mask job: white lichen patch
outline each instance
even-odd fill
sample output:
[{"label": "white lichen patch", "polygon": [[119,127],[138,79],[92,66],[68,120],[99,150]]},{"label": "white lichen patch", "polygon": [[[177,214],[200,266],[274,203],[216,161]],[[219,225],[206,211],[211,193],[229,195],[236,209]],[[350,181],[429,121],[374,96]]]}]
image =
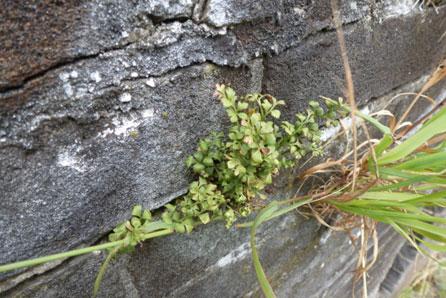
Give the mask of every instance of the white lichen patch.
[{"label": "white lichen patch", "polygon": [[154,110],[150,108],[148,109],[144,109],[146,110],[141,111],[141,114],[144,119],[150,118],[154,116]]},{"label": "white lichen patch", "polygon": [[94,72],[90,74],[90,78],[97,83],[98,83],[102,80],[99,72],[97,71]]},{"label": "white lichen patch", "polygon": [[63,72],[59,74],[59,79],[63,81],[64,82],[65,82],[69,79],[70,75],[69,73],[65,73]]},{"label": "white lichen patch", "polygon": [[58,75],[60,80],[64,81],[62,82],[67,82],[69,78],[74,78],[72,79],[78,78],[78,74],[79,75],[77,71],[74,70],[70,72],[63,72]]},{"label": "white lichen patch", "polygon": [[98,136],[103,138],[109,135],[124,136],[128,136],[130,132],[135,130],[141,125],[145,123],[154,117],[154,111],[151,107],[143,110],[138,113],[134,113],[127,117],[123,117],[113,118],[112,123],[113,127],[109,127],[102,131]]},{"label": "white lichen patch", "polygon": [[81,87],[76,90],[75,98],[79,99],[84,97],[87,94],[88,90],[88,89],[84,87]]},{"label": "white lichen patch", "polygon": [[121,94],[119,97],[119,101],[124,103],[129,102],[130,102],[132,98],[131,94],[130,94],[126,92],[126,93]]},{"label": "white lichen patch", "polygon": [[353,10],[357,10],[357,3],[355,1],[351,1],[353,2],[350,2],[350,8]]},{"label": "white lichen patch", "polygon": [[388,2],[383,11],[384,13],[384,18],[392,18],[404,15],[407,15],[416,11],[416,9],[414,6],[414,1],[412,0],[394,0]]},{"label": "white lichen patch", "polygon": [[300,7],[294,7],[293,9],[294,13],[298,14],[300,16],[305,16],[306,13],[305,10]]},{"label": "white lichen patch", "polygon": [[155,80],[152,78],[150,78],[146,80],[145,83],[146,85],[152,88],[154,88],[156,85]]},{"label": "white lichen patch", "polygon": [[133,130],[137,128],[141,123],[141,121],[139,121],[136,119],[123,119],[119,122],[115,121],[113,121],[113,123],[115,126],[113,133],[116,135],[120,136],[121,135],[127,135],[128,132]]},{"label": "white lichen patch", "polygon": [[59,152],[57,159],[57,164],[62,167],[68,167],[73,169],[81,173],[85,172],[86,168],[81,159],[74,154],[69,151],[65,151],[60,153]]},{"label": "white lichen patch", "polygon": [[218,261],[215,265],[220,268],[237,262],[242,259],[243,259],[248,255],[250,254],[250,250],[249,245],[248,243],[244,243],[235,249],[231,251],[231,252],[220,259]]},{"label": "white lichen patch", "polygon": [[72,72],[71,70],[70,77],[73,78],[78,78],[78,72],[74,70]]},{"label": "white lichen patch", "polygon": [[65,113],[54,113],[56,114],[49,115],[45,114],[37,115],[34,117],[32,119],[28,127],[29,131],[33,131],[38,128],[41,124],[43,122],[49,120],[55,119],[59,119],[63,118],[67,116]]},{"label": "white lichen patch", "polygon": [[[350,117],[346,117],[346,118],[340,120],[341,124],[335,127],[331,127],[326,129],[322,131],[321,139],[322,141],[326,141],[341,131],[341,126],[347,129],[351,127],[352,123],[352,121]],[[369,115],[371,110],[367,106],[360,110],[363,114]],[[356,123],[359,124],[362,119],[358,117],[356,117]]]},{"label": "white lichen patch", "polygon": [[72,86],[68,83],[64,83],[66,84],[63,84],[63,88],[65,93],[67,97],[72,97],[74,93]]}]

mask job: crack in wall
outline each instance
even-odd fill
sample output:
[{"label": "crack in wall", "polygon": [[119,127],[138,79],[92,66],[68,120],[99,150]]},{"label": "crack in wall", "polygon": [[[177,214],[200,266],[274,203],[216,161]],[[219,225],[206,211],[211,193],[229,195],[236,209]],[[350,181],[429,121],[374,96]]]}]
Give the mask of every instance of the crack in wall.
[{"label": "crack in wall", "polygon": [[[34,81],[39,79],[49,73],[71,65],[74,65],[82,61],[98,58],[102,55],[117,51],[124,50],[134,43],[129,43],[125,45],[117,47],[113,47],[93,54],[71,58],[61,61],[44,70],[23,79],[22,83],[18,85],[3,87],[0,91],[0,99],[3,98],[13,96],[29,85]],[[135,77],[125,78],[120,82],[133,81],[140,79],[148,79],[152,77],[161,77],[175,71],[188,67],[210,63],[220,66],[227,66],[236,68],[240,66],[236,64],[231,66],[229,63],[222,63],[215,59],[210,58],[200,61],[193,61],[186,65],[182,65],[171,69],[167,69],[156,74],[146,75]],[[320,30],[309,34],[299,41],[299,43],[303,42],[321,34],[327,34],[335,30],[324,28]],[[296,46],[296,44],[294,44],[284,48],[280,51],[273,54],[273,55],[277,55],[290,49]],[[245,52],[242,56],[248,56],[247,60],[251,60],[256,58],[256,55],[249,55]],[[272,54],[265,50],[260,54],[265,57]],[[348,27],[360,21],[355,21],[350,23],[346,23],[345,26]],[[245,62],[240,65],[246,65]],[[98,90],[107,88],[103,87]]]},{"label": "crack in wall", "polygon": [[208,10],[210,0],[199,0],[194,7],[193,10],[192,18],[196,21],[200,23],[203,22],[203,21]]},{"label": "crack in wall", "polygon": [[101,55],[115,51],[125,49],[133,43],[126,43],[126,44],[114,47],[106,48],[98,52],[86,55],[78,56],[67,58],[61,60],[47,68],[37,72],[36,73],[24,78],[20,84],[11,85],[7,85],[3,87],[0,87],[0,98],[10,96],[24,88],[33,81],[45,76],[49,72],[58,70],[67,66],[73,65],[81,61],[98,58]]},{"label": "crack in wall", "polygon": [[[8,94],[11,94],[17,91],[36,80],[50,72],[69,65],[75,64],[83,60],[90,59],[95,59],[105,52],[100,52],[95,54],[78,57],[69,61],[66,61],[60,65],[49,68],[44,71],[41,74],[34,77],[29,77],[28,80],[19,86],[10,90],[4,92]],[[144,76],[133,78],[131,76],[120,81],[120,85],[122,83],[146,79],[153,77],[160,77],[169,73],[178,71],[182,69],[196,65],[201,65],[207,63],[219,66],[232,67],[227,64],[220,63],[211,59],[206,59],[203,61],[196,61],[186,65],[178,66],[163,73],[158,75]],[[294,44],[284,48],[277,54],[281,53],[291,48],[298,46],[304,42],[318,38],[326,34],[334,32],[334,28],[328,26],[315,32],[309,34]],[[264,67],[267,65],[266,62],[268,55],[275,55],[275,54],[265,50],[262,54],[262,62]],[[362,19],[345,24],[349,28],[356,23],[363,21]],[[116,50],[121,50],[128,46],[127,45],[122,48],[111,49],[110,52]],[[261,84],[263,92],[264,78],[262,74]],[[180,22],[180,20],[175,20],[172,22]],[[400,88],[399,86],[392,89],[392,90]],[[203,3],[207,5],[209,1]],[[253,59],[252,54],[249,59]],[[46,275],[45,271],[42,275]],[[60,269],[60,266],[56,267]],[[41,275],[37,275],[36,278]]]},{"label": "crack in wall", "polygon": [[[0,292],[5,294],[12,293],[22,287],[26,287],[28,283],[40,278],[40,277],[50,273],[55,272],[60,269],[64,267],[68,262],[74,262],[79,259],[88,257],[86,256],[80,256],[76,257],[69,258],[58,264],[52,267],[44,268],[31,268],[25,272],[19,274],[13,277],[13,283],[8,284],[8,279],[0,283]],[[186,193],[188,188],[184,188],[170,195],[167,201],[171,201]],[[90,243],[89,242],[83,243],[86,245],[96,245],[101,243],[105,241],[108,234],[108,232],[99,236],[99,240],[94,241]],[[405,84],[399,89],[409,86],[413,84],[421,84],[427,78],[424,75],[422,78],[407,84]],[[161,213],[161,208],[164,203],[160,202],[161,203],[154,208],[156,209],[152,211],[155,215]],[[389,94],[396,93],[397,89],[393,89]],[[202,276],[196,276],[197,281],[204,277]],[[335,277],[333,284],[337,281],[337,278]],[[218,262],[214,265],[218,267]],[[368,104],[374,104],[374,101]],[[36,274],[32,272],[37,271]],[[382,98],[386,96],[385,94]],[[209,270],[205,271],[208,272]],[[177,290],[173,291],[176,292]]]}]

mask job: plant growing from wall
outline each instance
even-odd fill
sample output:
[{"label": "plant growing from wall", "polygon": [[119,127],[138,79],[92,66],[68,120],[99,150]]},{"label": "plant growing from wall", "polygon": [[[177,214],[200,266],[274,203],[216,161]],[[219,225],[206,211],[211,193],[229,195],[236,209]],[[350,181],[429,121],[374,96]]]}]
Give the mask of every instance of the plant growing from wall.
[{"label": "plant growing from wall", "polygon": [[[256,228],[264,222],[291,211],[304,204],[321,205],[345,214],[355,215],[364,220],[368,219],[390,225],[421,253],[431,257],[430,251],[446,252],[446,218],[438,216],[427,210],[433,207],[446,208],[446,108],[442,108],[413,135],[402,141],[397,142],[391,129],[369,116],[357,111],[358,116],[380,130],[383,134],[382,140],[362,155],[357,167],[353,167],[353,161],[347,160],[345,156],[338,160],[320,164],[306,171],[301,178],[336,168],[345,174],[329,181],[322,188],[313,190],[311,194],[283,201],[274,201],[260,211],[254,221],[238,225],[251,228],[251,244],[256,272],[263,291],[266,297],[275,297],[272,289],[261,266],[255,245]],[[356,171],[357,189],[351,189],[354,170]],[[373,225],[362,233],[374,233]],[[358,269],[367,271],[368,265],[364,263]],[[350,107],[342,106],[345,110],[350,111]],[[367,244],[362,248],[367,251]]]},{"label": "plant growing from wall", "polygon": [[154,219],[150,211],[138,206],[133,207],[131,218],[117,226],[109,236],[109,243],[40,258],[0,266],[0,272],[31,266],[58,259],[82,254],[106,248],[109,253],[99,272],[95,285],[94,294],[98,291],[100,282],[111,259],[117,254],[132,251],[137,244],[148,239],[175,233],[191,233],[195,226],[222,219],[229,229],[238,218],[248,216],[254,209],[253,201],[267,197],[263,193],[264,188],[272,183],[273,177],[280,169],[291,167],[306,154],[321,155],[321,131],[318,123],[323,122],[323,126],[327,127],[335,124],[341,102],[327,101],[325,112],[316,101],[310,101],[306,113],[297,113],[293,123],[286,121],[278,122],[281,115],[279,108],[286,103],[269,95],[251,94],[244,97],[238,97],[232,88],[222,85],[217,85],[216,95],[223,105],[231,123],[227,135],[215,132],[205,139],[200,140],[196,152],[187,159],[186,164],[197,175],[197,179],[191,183],[187,194],[172,203],[166,204],[160,218]]},{"label": "plant growing from wall", "polygon": [[[222,85],[217,86],[216,94],[223,104],[231,123],[228,134],[214,133],[199,142],[197,151],[187,159],[186,163],[198,177],[192,182],[186,195],[172,203],[166,204],[160,218],[153,218],[151,212],[137,205],[132,209],[132,218],[117,226],[109,236],[108,243],[0,266],[0,273],[99,250],[108,250],[108,255],[100,269],[94,287],[94,297],[98,292],[100,283],[111,260],[117,254],[132,251],[137,244],[149,239],[176,233],[190,233],[198,225],[221,220],[230,228],[238,218],[248,216],[256,207],[256,200],[265,198],[263,191],[281,169],[294,166],[303,156],[322,154],[319,123],[325,128],[337,123],[335,119],[347,113],[351,114],[354,147],[352,152],[338,160],[320,164],[306,171],[301,177],[315,174],[333,167],[341,168],[343,175],[330,179],[324,187],[312,190],[309,194],[281,201],[274,201],[259,209],[255,221],[242,223],[238,227],[250,227],[252,255],[255,270],[262,290],[266,297],[276,297],[261,265],[256,246],[256,229],[264,222],[278,217],[306,204],[327,206],[340,212],[357,216],[361,223],[363,250],[367,250],[366,232],[374,233],[373,225],[367,230],[365,222],[369,219],[390,225],[421,252],[427,254],[427,249],[446,252],[446,228],[438,225],[446,225],[446,219],[427,213],[425,207],[446,207],[446,108],[437,105],[428,116],[439,110],[430,120],[426,116],[417,122],[424,126],[412,136],[401,142],[411,128],[396,133],[400,127],[387,127],[375,119],[356,110],[352,80],[335,0],[331,0],[333,8],[346,76],[348,105],[326,98],[326,111],[322,109],[317,102],[311,101],[306,112],[297,114],[294,122],[277,122],[281,115],[279,108],[285,103],[269,95],[253,94],[238,98],[233,89]],[[357,116],[377,128],[383,135],[379,143],[373,144],[368,140],[369,149],[358,158],[355,120]],[[407,111],[406,116],[421,94],[446,76],[444,65],[426,84]],[[366,294],[365,272],[368,268],[366,253],[362,252],[360,268]],[[353,161],[347,158],[353,154]]]},{"label": "plant growing from wall", "polygon": [[[35,259],[0,266],[0,272],[31,266],[54,260],[105,249],[110,252],[100,269],[94,287],[94,296],[98,293],[100,283],[111,260],[117,254],[133,251],[137,244],[149,239],[175,233],[191,233],[196,226],[219,220],[224,221],[228,228],[240,217],[245,217],[257,208],[258,214],[254,221],[242,223],[238,227],[251,227],[251,244],[254,267],[265,296],[274,298],[274,293],[260,262],[256,246],[255,234],[259,225],[308,203],[328,205],[342,212],[368,218],[391,225],[421,252],[427,253],[425,248],[441,251],[446,251],[446,229],[436,224],[446,224],[446,219],[426,213],[423,208],[433,206],[444,207],[446,192],[446,109],[442,109],[415,134],[403,142],[396,143],[391,129],[369,116],[356,111],[357,116],[371,124],[383,133],[382,140],[362,156],[356,168],[344,157],[335,162],[323,163],[307,170],[303,175],[312,175],[332,167],[343,167],[344,177],[330,181],[322,191],[312,191],[311,194],[282,201],[273,201],[259,210],[257,200],[265,197],[263,191],[280,169],[291,167],[304,156],[322,154],[319,123],[324,122],[324,128],[337,123],[336,118],[352,111],[349,106],[327,98],[325,111],[315,102],[310,102],[307,112],[297,114],[294,122],[283,121],[278,123],[280,116],[279,107],[286,104],[268,95],[252,94],[238,98],[232,88],[219,84],[216,94],[225,108],[231,123],[228,134],[214,133],[199,142],[196,152],[187,159],[186,163],[198,177],[190,184],[188,193],[172,203],[166,204],[160,217],[154,218],[149,210],[145,210],[140,206],[134,206],[130,219],[118,225],[109,236],[108,243]],[[357,189],[350,189],[353,170],[356,171]]]}]

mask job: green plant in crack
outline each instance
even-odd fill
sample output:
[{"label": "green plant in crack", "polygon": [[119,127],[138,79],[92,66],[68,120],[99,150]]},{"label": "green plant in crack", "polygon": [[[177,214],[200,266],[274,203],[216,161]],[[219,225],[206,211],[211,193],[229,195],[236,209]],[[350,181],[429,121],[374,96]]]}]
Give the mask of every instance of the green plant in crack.
[{"label": "green plant in crack", "polygon": [[206,138],[199,141],[197,151],[186,159],[186,164],[198,178],[190,184],[186,195],[166,205],[160,217],[152,217],[150,210],[145,210],[139,205],[133,207],[131,218],[120,224],[110,233],[108,243],[101,244],[57,254],[0,266],[0,272],[32,266],[55,260],[79,255],[99,250],[108,250],[108,255],[100,269],[94,287],[94,297],[98,292],[101,281],[112,258],[119,254],[133,251],[138,244],[146,240],[175,233],[191,233],[196,226],[218,220],[224,221],[229,229],[238,218],[248,216],[254,209],[254,200],[265,198],[264,188],[271,183],[280,169],[291,167],[304,156],[308,154],[317,155],[321,153],[320,126],[332,126],[341,112],[342,102],[327,101],[325,112],[317,102],[311,101],[307,110],[303,113],[297,113],[294,122],[279,121],[281,114],[279,108],[286,103],[269,95],[249,94],[243,97],[237,96],[232,88],[222,85],[217,85],[216,95],[223,105],[231,123],[227,134],[213,132]]},{"label": "green plant in crack", "polygon": [[[439,263],[445,261],[436,259],[432,252],[446,252],[446,218],[431,209],[444,210],[446,203],[446,110],[439,102],[439,111],[429,119],[425,118],[423,125],[414,134],[397,141],[391,129],[370,116],[357,111],[357,116],[373,126],[383,133],[382,139],[362,154],[360,164],[356,167],[352,165],[353,161],[343,158],[333,162],[321,163],[307,170],[302,177],[320,172],[343,169],[344,175],[338,175],[334,180],[328,180],[322,188],[313,190],[305,195],[285,200],[271,202],[258,213],[254,221],[237,225],[251,228],[251,239],[252,257],[257,277],[265,297],[276,297],[261,265],[256,246],[256,229],[264,222],[274,219],[310,202],[315,208],[318,204],[326,210],[331,209],[349,215],[356,215],[357,219],[370,220],[390,225],[422,254]],[[357,171],[357,189],[345,187],[351,185],[353,171]],[[367,231],[364,224],[362,234],[373,233],[374,226]],[[347,112],[352,111],[348,106],[342,106]],[[365,245],[360,248],[366,251],[369,248]],[[367,268],[365,261],[360,270]],[[378,251],[375,245],[375,257]]]},{"label": "green plant in crack", "polygon": [[196,226],[218,220],[223,220],[229,229],[238,218],[248,216],[254,209],[254,199],[265,199],[264,188],[271,184],[275,175],[283,168],[291,167],[304,156],[308,154],[317,155],[321,153],[320,126],[330,126],[336,123],[342,103],[330,101],[326,103],[327,108],[325,112],[317,102],[311,101],[307,110],[303,113],[297,113],[294,122],[278,122],[281,115],[279,108],[286,103],[269,95],[251,94],[241,97],[237,96],[232,88],[222,85],[217,85],[216,95],[225,109],[231,123],[227,134],[214,132],[207,137],[199,141],[197,151],[187,158],[186,164],[198,178],[190,184],[186,195],[164,206],[164,210],[159,218],[154,218],[149,210],[145,210],[139,205],[133,208],[131,218],[120,224],[110,233],[108,243],[35,259],[0,266],[0,272],[31,266],[62,258],[74,256],[104,249],[108,250],[109,254],[100,269],[94,286],[94,296],[98,292],[100,283],[112,258],[118,254],[133,251],[136,245],[148,239],[175,233],[191,233]]},{"label": "green plant in crack", "polygon": [[320,137],[321,133],[318,123],[325,120],[325,126],[336,124],[337,111],[342,103],[327,102],[327,111],[323,110],[317,102],[311,101],[306,112],[297,114],[294,123],[284,121],[279,124],[277,122],[281,115],[279,107],[285,105],[284,101],[278,100],[269,95],[251,94],[244,97],[238,97],[232,88],[218,84],[216,94],[222,103],[230,120],[231,125],[226,136],[222,133],[213,132],[206,138],[200,140],[196,152],[187,158],[186,165],[198,176],[196,181],[191,183],[187,194],[172,203],[166,204],[160,220],[153,222],[149,211],[141,211],[141,206],[136,206],[132,213],[133,217],[113,230],[109,237],[109,241],[125,240],[121,251],[127,251],[143,240],[146,234],[159,230],[167,230],[180,233],[191,232],[195,226],[217,220],[224,220],[228,228],[240,217],[245,217],[253,211],[252,202],[254,198],[266,198],[262,192],[266,186],[272,183],[273,176],[282,168],[290,167],[305,155],[311,153],[315,155],[320,154]]},{"label": "green plant in crack", "polygon": [[[283,168],[291,167],[306,154],[320,155],[321,151],[321,131],[318,123],[323,121],[325,126],[335,125],[343,102],[327,101],[327,111],[323,110],[316,101],[310,101],[308,109],[303,113],[297,113],[294,123],[284,121],[279,124],[277,122],[281,115],[279,107],[285,105],[285,101],[279,100],[269,95],[251,94],[244,97],[238,97],[232,88],[218,84],[216,95],[222,103],[231,123],[227,136],[222,133],[213,132],[206,138],[200,140],[196,152],[187,158],[186,164],[198,176],[196,181],[191,183],[186,195],[166,205],[159,221],[152,221],[150,212],[141,210],[141,206],[136,206],[132,213],[133,217],[113,230],[109,237],[109,241],[125,240],[121,249],[110,248],[110,255],[131,250],[149,234],[157,231],[189,233],[198,225],[217,220],[225,220],[227,229],[240,217],[247,217],[253,209],[252,201],[256,198],[262,199],[266,197],[262,192],[266,186],[271,184],[274,176]],[[107,260],[98,277],[95,288],[97,289],[108,261]]]},{"label": "green plant in crack", "polygon": [[[187,159],[187,165],[199,176],[199,180],[191,184],[189,193],[176,204],[182,207],[174,209],[175,219],[187,219],[194,222],[198,216],[202,224],[215,219],[225,219],[228,227],[235,221],[236,217],[249,215],[253,209],[251,203],[254,198],[264,198],[263,189],[272,182],[273,176],[278,173],[281,168],[293,166],[300,158],[309,153],[320,154],[320,129],[318,123],[323,119],[326,125],[333,125],[337,116],[335,104],[329,103],[327,113],[321,108],[317,102],[311,101],[307,112],[297,114],[294,124],[287,121],[277,124],[281,114],[278,108],[286,103],[269,95],[251,94],[240,98],[235,93],[233,89],[219,84],[216,93],[223,105],[231,123],[227,136],[220,133],[213,133],[207,138],[200,141],[197,151]],[[196,189],[199,185],[203,185],[201,197],[196,195]]]}]

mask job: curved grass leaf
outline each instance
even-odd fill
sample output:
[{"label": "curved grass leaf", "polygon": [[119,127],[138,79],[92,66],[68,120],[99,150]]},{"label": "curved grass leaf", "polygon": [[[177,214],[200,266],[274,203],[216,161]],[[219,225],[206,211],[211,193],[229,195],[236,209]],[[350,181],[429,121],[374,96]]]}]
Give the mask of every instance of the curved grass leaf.
[{"label": "curved grass leaf", "polygon": [[358,197],[361,199],[373,199],[377,200],[396,201],[404,201],[421,197],[423,195],[405,192],[375,192],[371,191],[365,193]]},{"label": "curved grass leaf", "polygon": [[118,252],[120,248],[121,247],[116,247],[108,254],[105,260],[101,266],[99,270],[98,274],[95,280],[93,291],[93,298],[97,297],[97,295],[99,291],[100,285],[102,281],[109,264],[112,259]]},{"label": "curved grass leaf", "polygon": [[[374,126],[379,130],[385,135],[392,135],[390,128],[384,125],[372,116],[365,114],[358,110],[356,110],[355,113],[357,116],[368,122]],[[347,105],[342,105],[343,109],[350,113],[352,112],[352,109]],[[324,97],[323,98],[327,100],[329,98]],[[335,102],[333,100],[329,99],[333,102]]]},{"label": "curved grass leaf", "polygon": [[381,167],[380,170],[381,174],[388,178],[392,178],[413,179],[422,179],[419,177],[424,177],[424,179],[422,180],[432,183],[441,184],[446,185],[446,178],[441,175],[429,175],[426,173],[412,173],[405,171],[396,169],[389,167]]},{"label": "curved grass leaf", "polygon": [[[263,220],[263,222],[269,221],[270,220],[287,213],[304,205],[309,203],[313,200],[310,198],[311,199],[303,200],[299,201],[286,207],[280,208],[275,211],[268,217]],[[240,224],[237,225],[237,227],[245,228],[247,227],[251,227],[254,223],[254,221],[250,221],[252,222],[247,222]],[[278,205],[281,204],[279,200]]]},{"label": "curved grass leaf", "polygon": [[391,163],[406,158],[409,154],[413,152],[419,147],[425,143],[430,139],[435,136],[442,133],[446,132],[446,108],[443,108],[428,122],[416,133],[400,144],[388,152],[383,154],[378,160],[378,164],[383,165]]},{"label": "curved grass leaf", "polygon": [[272,202],[266,207],[261,211],[260,211],[251,227],[250,236],[250,242],[253,262],[258,281],[264,294],[266,298],[274,298],[276,297],[271,286],[261,265],[256,246],[256,230],[259,225],[272,216],[274,212],[278,210],[279,207],[276,202]]},{"label": "curved grass leaf", "polygon": [[438,152],[440,153],[425,154],[421,156],[417,156],[404,162],[394,166],[393,168],[403,170],[410,170],[415,171],[420,170],[424,171],[429,170],[438,171],[440,172],[446,169],[446,152]]}]

